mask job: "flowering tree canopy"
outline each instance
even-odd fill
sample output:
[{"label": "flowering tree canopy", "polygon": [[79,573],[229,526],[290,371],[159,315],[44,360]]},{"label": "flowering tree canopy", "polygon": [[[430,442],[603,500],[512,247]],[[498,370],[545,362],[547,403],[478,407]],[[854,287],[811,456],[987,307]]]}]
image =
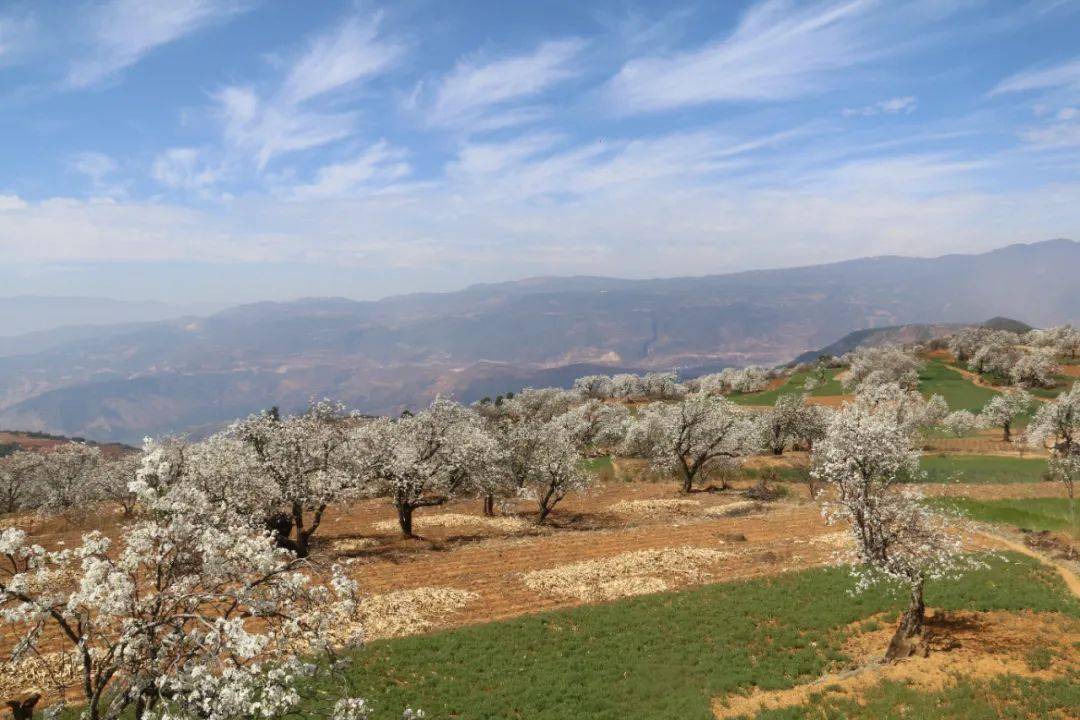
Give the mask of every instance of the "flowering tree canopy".
[{"label": "flowering tree canopy", "polygon": [[729,401],[699,392],[687,396],[678,403],[654,403],[643,409],[628,429],[624,447],[627,453],[649,457],[658,469],[678,472],[684,492],[690,492],[696,480],[718,466],[735,461],[760,447],[760,426],[754,418]]},{"label": "flowering tree canopy", "polygon": [[314,580],[312,565],[277,546],[269,535],[249,525],[226,524],[210,499],[183,485],[162,495],[147,490],[148,514],[127,530],[119,547],[98,532],[87,533],[78,547],[51,552],[28,542],[24,532],[12,527],[0,533],[0,618],[24,633],[10,662],[36,658],[47,668],[52,691],[59,697],[77,691],[85,705],[83,717],[93,720],[114,720],[131,711],[136,718],[206,718],[214,720],[279,717],[295,708],[300,699],[296,682],[316,669],[300,658],[356,643],[356,586],[339,573],[328,586]]},{"label": "flowering tree canopy", "polygon": [[853,403],[837,413],[830,422],[826,435],[814,448],[812,475],[834,488],[834,496],[823,504],[823,513],[830,522],[843,522],[849,525],[854,541],[859,589],[883,579],[903,583],[909,591],[910,601],[888,651],[887,658],[903,657],[912,651],[912,639],[921,633],[924,614],[923,588],[926,580],[953,575],[961,568],[961,543],[944,518],[928,509],[911,487],[901,490],[898,485],[919,471],[919,453],[912,445],[910,432],[894,413],[881,411],[864,404]]},{"label": "flowering tree canopy", "polygon": [[1031,395],[1022,390],[1012,389],[998,395],[990,399],[980,413],[980,421],[988,427],[1001,427],[1003,432],[1003,438],[1006,442],[1011,440],[1011,429],[1018,417],[1030,409],[1032,402]]},{"label": "flowering tree canopy", "polygon": [[482,424],[479,415],[449,400],[437,398],[430,407],[419,413],[394,420],[382,419],[362,427],[353,440],[358,452],[365,453],[370,459],[369,479],[372,492],[390,496],[397,510],[402,533],[408,537],[413,535],[413,513],[417,508],[442,504],[454,497],[487,485],[486,474],[501,471],[498,445]]},{"label": "flowering tree canopy", "polygon": [[262,473],[272,482],[275,492],[271,500],[285,508],[295,534],[295,552],[305,557],[310,551],[310,539],[317,529],[328,506],[352,495],[356,489],[355,481],[346,470],[344,455],[348,425],[352,417],[342,406],[324,401],[314,404],[303,414],[282,418],[276,410],[249,417],[233,426],[232,435],[252,450]]}]

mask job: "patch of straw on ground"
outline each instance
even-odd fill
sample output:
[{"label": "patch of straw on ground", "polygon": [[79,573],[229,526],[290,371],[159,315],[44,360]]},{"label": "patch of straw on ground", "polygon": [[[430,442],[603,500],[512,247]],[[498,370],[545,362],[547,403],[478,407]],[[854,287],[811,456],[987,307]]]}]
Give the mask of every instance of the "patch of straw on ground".
[{"label": "patch of straw on ground", "polygon": [[336,554],[343,555],[360,552],[370,549],[378,545],[379,541],[374,538],[343,538],[334,540],[331,546],[331,551]]},{"label": "patch of straw on ground", "polygon": [[479,597],[476,593],[449,587],[421,587],[371,596],[363,600],[360,610],[361,620],[365,639],[397,637],[421,633],[436,627],[445,617],[463,609],[467,604]]},{"label": "patch of straw on ground", "polygon": [[524,573],[522,579],[525,585],[534,591],[545,595],[589,601],[598,601],[663,591],[669,588],[669,582],[684,583],[704,582],[710,575],[705,568],[726,557],[728,553],[710,548],[684,546],[671,548],[633,551],[602,559],[592,560]]},{"label": "patch of straw on ground", "polygon": [[762,509],[762,505],[755,501],[748,501],[739,501],[711,507],[705,509],[704,514],[711,517],[736,517],[746,515],[758,511]]},{"label": "patch of straw on ground", "polygon": [[6,700],[31,692],[46,694],[58,685],[72,685],[79,678],[81,671],[77,656],[73,653],[53,652],[35,656],[29,656],[13,662],[7,659],[0,663],[0,699]]},{"label": "patch of straw on ground", "polygon": [[[492,517],[454,513],[443,513],[432,515],[416,515],[414,519],[414,531],[421,531],[425,528],[436,528],[480,527],[503,532],[520,532],[533,526],[522,518],[512,517]],[[374,528],[380,532],[399,530],[399,525],[396,520],[389,520],[376,523]]]},{"label": "patch of straw on ground", "polygon": [[616,513],[652,517],[665,517],[673,515],[681,515],[686,516],[699,514],[701,510],[701,505],[697,500],[677,499],[646,499],[644,500],[624,500],[609,506],[608,510]]}]

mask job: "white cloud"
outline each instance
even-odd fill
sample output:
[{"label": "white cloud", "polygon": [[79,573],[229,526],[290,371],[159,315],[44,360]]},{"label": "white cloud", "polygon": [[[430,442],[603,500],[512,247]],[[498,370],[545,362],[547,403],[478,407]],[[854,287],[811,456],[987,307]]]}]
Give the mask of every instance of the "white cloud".
[{"label": "white cloud", "polygon": [[583,41],[576,39],[543,42],[531,53],[487,61],[473,59],[461,61],[439,84],[430,110],[430,121],[436,124],[488,129],[518,124],[535,119],[536,109],[506,107],[510,104],[533,98],[556,85],[578,75],[581,69],[575,62],[584,47]]},{"label": "white cloud", "polygon": [[354,193],[363,187],[382,186],[409,175],[410,167],[404,159],[405,153],[399,149],[394,148],[384,141],[380,141],[349,161],[325,166],[317,170],[315,182],[294,188],[295,197],[310,199],[347,196]]},{"label": "white cloud", "polygon": [[1080,97],[1080,57],[1054,66],[1023,71],[1006,78],[991,91],[991,96],[1015,93],[1036,93],[1039,100],[1034,107],[1036,116],[1043,119],[1042,126],[1024,128],[1019,131],[1020,138],[1032,147],[1049,149],[1080,147],[1080,113],[1074,105]]},{"label": "white cloud", "polygon": [[33,44],[37,28],[33,17],[27,15],[5,14],[0,16],[0,66],[15,62],[22,53]]},{"label": "white cloud", "polygon": [[1071,116],[1060,121],[1042,127],[1025,129],[1020,132],[1020,137],[1031,145],[1041,148],[1058,148],[1075,147],[1080,148],[1080,119],[1075,119]]},{"label": "white cloud", "polygon": [[105,178],[117,171],[118,165],[114,159],[109,156],[99,152],[88,151],[76,155],[72,158],[71,165],[72,169],[95,182],[100,182]]},{"label": "white cloud", "polygon": [[168,187],[189,190],[201,190],[209,187],[221,181],[224,171],[221,167],[213,167],[206,162],[205,152],[197,148],[180,147],[169,149],[159,154],[154,161],[151,174],[156,181]]},{"label": "white cloud", "polygon": [[281,94],[283,103],[297,104],[318,96],[335,91],[387,70],[399,60],[405,48],[398,43],[383,40],[377,35],[382,16],[378,14],[366,21],[350,17],[338,30],[315,39],[302,57],[293,65],[283,83]]},{"label": "white cloud", "polygon": [[837,72],[867,61],[876,54],[866,23],[877,3],[867,0],[850,0],[799,8],[782,0],[768,0],[755,6],[743,16],[730,36],[696,50],[664,56],[640,58],[627,62],[609,84],[608,92],[626,112],[648,112],[709,103],[736,101],[778,101],[803,96],[821,90]]},{"label": "white cloud", "polygon": [[322,146],[354,134],[360,117],[357,111],[332,110],[319,101],[354,88],[366,80],[393,67],[403,54],[403,45],[380,39],[378,31],[382,16],[376,15],[365,22],[355,18],[347,19],[337,31],[317,37],[290,67],[276,92],[264,97],[252,87],[236,85],[226,87],[214,94],[226,141],[233,147],[252,156],[260,170],[277,156]]},{"label": "white cloud", "polygon": [[892,98],[869,105],[857,108],[844,108],[840,113],[846,117],[857,116],[873,116],[883,114],[910,114],[917,108],[917,102],[915,96],[905,96]]},{"label": "white cloud", "polygon": [[991,90],[990,96],[1001,94],[1060,88],[1068,88],[1080,91],[1080,57],[1057,65],[1040,69],[1026,70],[1007,77]]},{"label": "white cloud", "polygon": [[213,24],[230,18],[247,7],[238,0],[170,0],[166,2],[151,0],[111,0],[104,4],[94,7],[84,21],[89,27],[91,47],[89,54],[73,63],[68,74],[68,85],[80,88],[94,85],[135,64],[153,50]]}]

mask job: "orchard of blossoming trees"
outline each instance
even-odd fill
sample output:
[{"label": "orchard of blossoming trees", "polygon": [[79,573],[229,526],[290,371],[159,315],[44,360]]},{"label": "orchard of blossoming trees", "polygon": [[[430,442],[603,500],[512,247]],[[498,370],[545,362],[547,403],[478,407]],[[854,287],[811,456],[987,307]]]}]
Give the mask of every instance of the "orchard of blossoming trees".
[{"label": "orchard of blossoming trees", "polygon": [[[964,330],[946,342],[952,354],[973,370],[1017,386],[995,395],[980,413],[950,409],[943,397],[919,392],[920,348],[864,348],[815,367],[730,369],[682,382],[672,373],[582,377],[571,390],[533,389],[468,406],[439,397],[427,408],[395,418],[371,418],[324,400],[293,416],[274,409],[251,416],[201,441],[173,437],[147,441],[142,453],[107,459],[95,448],[72,442],[46,454],[18,451],[0,459],[0,513],[83,516],[103,502],[117,509],[127,527],[118,541],[90,531],[75,548],[44,549],[17,527],[0,533],[0,620],[20,634],[9,661],[35,659],[47,669],[49,697],[78,700],[86,718],[277,718],[295,711],[309,693],[333,693],[320,704],[341,720],[367,718],[369,707],[346,688],[335,656],[357,643],[359,597],[356,582],[337,567],[322,567],[315,552],[328,511],[345,511],[353,501],[377,498],[393,506],[402,537],[414,537],[416,513],[453,501],[474,500],[487,516],[527,501],[536,524],[547,523],[560,503],[597,482],[584,461],[601,453],[642,459],[689,494],[751,455],[809,451],[825,519],[849,528],[859,589],[883,580],[903,585],[910,601],[887,652],[891,659],[912,653],[923,625],[925,583],[954,576],[970,565],[950,516],[931,511],[908,481],[919,473],[918,437],[931,427],[959,437],[982,427],[1001,428],[1006,441],[1035,402],[1025,389],[1054,385],[1058,359],[1076,358],[1078,332],[1068,327],[1017,335],[982,329]],[[1051,449],[1050,471],[1072,494],[1080,466],[1080,385],[1040,404],[1023,438],[1030,445]],[[724,397],[758,393],[798,372],[807,373],[803,392],[778,394],[773,405],[753,410]],[[809,402],[809,393],[836,368],[849,395],[838,410]]]}]

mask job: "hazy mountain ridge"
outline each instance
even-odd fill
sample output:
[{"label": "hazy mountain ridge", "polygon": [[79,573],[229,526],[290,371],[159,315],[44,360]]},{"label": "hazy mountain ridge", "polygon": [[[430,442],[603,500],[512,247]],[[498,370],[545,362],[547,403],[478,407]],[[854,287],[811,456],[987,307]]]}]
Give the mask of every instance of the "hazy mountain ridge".
[{"label": "hazy mountain ridge", "polygon": [[0,425],[132,442],[144,435],[208,427],[273,404],[295,409],[314,396],[331,395],[368,412],[395,412],[424,403],[441,391],[465,401],[530,384],[562,384],[587,372],[784,362],[856,330],[917,323],[971,323],[999,313],[1043,325],[1080,320],[1080,244],[1062,240],[1010,247],[979,255],[952,255],[931,259],[880,257],[798,268],[655,280],[590,277],[544,278],[472,286],[455,293],[403,295],[369,303],[329,297],[236,306],[211,316],[67,331],[68,335],[9,339],[0,358]]}]

